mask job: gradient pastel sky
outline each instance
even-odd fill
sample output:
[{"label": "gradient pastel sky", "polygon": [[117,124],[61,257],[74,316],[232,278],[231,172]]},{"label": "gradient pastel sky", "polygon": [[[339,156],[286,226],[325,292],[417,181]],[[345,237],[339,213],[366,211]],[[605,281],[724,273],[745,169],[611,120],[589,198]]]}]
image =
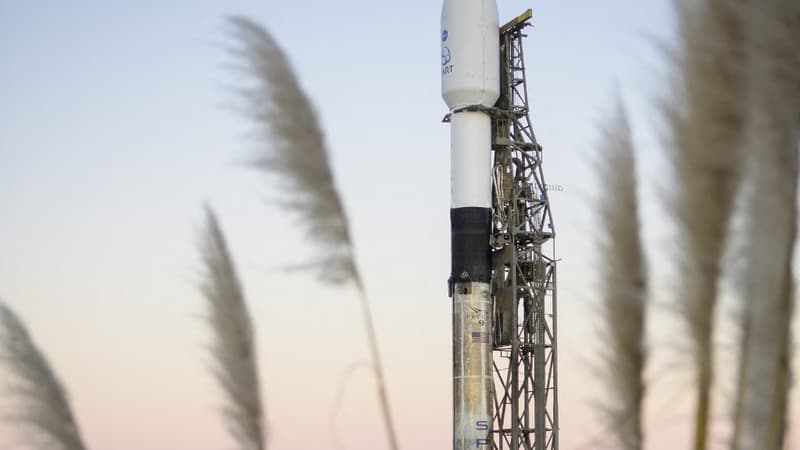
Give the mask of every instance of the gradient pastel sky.
[{"label": "gradient pastel sky", "polygon": [[[271,448],[289,450],[344,448],[350,450],[387,448],[369,372],[356,369],[339,400],[339,413],[331,419],[342,374],[367,357],[363,327],[353,290],[324,288],[304,273],[287,274],[275,269],[313,256],[295,222],[265,200],[281,196],[272,184],[241,164],[255,148],[247,136],[249,123],[235,112],[233,88],[242,80],[232,68],[224,19],[231,14],[251,16],[269,29],[288,53],[326,128],[337,181],[350,215],[361,269],[371,298],[401,444],[406,449],[442,449],[451,447],[450,306],[445,287],[449,263],[449,129],[440,122],[446,110],[439,93],[439,1],[409,0],[392,4],[362,0],[290,2],[280,1],[0,1],[0,290],[0,297],[21,315],[66,385],[89,448],[109,450],[232,449],[218,412],[221,396],[209,376],[202,300],[196,287],[201,271],[197,248],[204,201],[217,209],[236,260],[256,324]],[[672,245],[657,193],[669,184],[658,138],[658,117],[652,106],[667,77],[658,44],[672,41],[673,15],[668,1],[499,1],[501,23],[528,8],[535,9],[526,49],[532,116],[537,135],[544,146],[546,181],[566,188],[552,197],[559,248],[561,449],[604,448],[603,427],[591,402],[603,397],[593,367],[597,350],[592,297],[595,238],[591,206],[599,191],[593,167],[603,117],[612,107],[615,88],[622,92],[632,117],[645,184],[642,188],[649,256],[659,260]],[[653,450],[687,442],[688,380],[677,352],[652,368],[658,389],[647,414]],[[653,345],[668,345],[675,333],[666,321]],[[0,427],[0,449],[17,442],[19,434]],[[660,370],[676,360],[679,367],[664,375]],[[668,291],[655,296],[668,301]]]}]

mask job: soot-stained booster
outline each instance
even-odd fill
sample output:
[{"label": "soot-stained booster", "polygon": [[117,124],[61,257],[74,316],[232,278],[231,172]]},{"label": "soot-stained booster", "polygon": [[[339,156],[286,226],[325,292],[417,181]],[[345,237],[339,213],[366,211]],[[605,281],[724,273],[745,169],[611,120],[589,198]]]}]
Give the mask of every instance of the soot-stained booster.
[{"label": "soot-stained booster", "polygon": [[451,270],[449,286],[453,304],[453,356],[454,450],[491,448],[492,398],[492,302],[490,289],[491,261],[489,242],[491,228],[491,119],[485,110],[495,105],[500,93],[500,57],[498,12],[495,0],[444,0],[441,19],[441,64],[442,96],[450,110],[451,142]]}]

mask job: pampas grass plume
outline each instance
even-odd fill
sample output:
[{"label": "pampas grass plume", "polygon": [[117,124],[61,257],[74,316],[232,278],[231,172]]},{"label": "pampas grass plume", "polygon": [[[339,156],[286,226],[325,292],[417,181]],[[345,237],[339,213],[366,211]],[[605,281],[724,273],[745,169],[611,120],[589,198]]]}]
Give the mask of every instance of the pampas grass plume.
[{"label": "pampas grass plume", "polygon": [[673,91],[663,104],[668,126],[668,140],[675,172],[675,189],[671,207],[677,217],[683,245],[680,261],[681,282],[677,294],[677,306],[686,325],[697,386],[694,450],[705,449],[711,405],[711,387],[714,376],[713,321],[718,292],[717,285],[721,270],[720,264],[727,238],[727,232],[742,171],[743,150],[740,142],[744,119],[744,73],[742,13],[740,0],[704,0],[698,2],[678,1],[679,48],[674,57],[676,68]]},{"label": "pampas grass plume", "polygon": [[254,21],[241,17],[230,18],[233,36],[239,45],[233,52],[252,84],[242,90],[246,114],[254,120],[258,137],[264,145],[253,161],[256,167],[278,179],[282,184],[282,206],[296,215],[308,238],[317,245],[322,256],[312,264],[321,280],[328,283],[361,282],[353,260],[352,243],[344,207],[336,188],[323,133],[311,103],[301,88],[286,56],[270,34]]},{"label": "pampas grass plume", "polygon": [[748,53],[748,91],[747,95],[748,113],[745,142],[751,153],[748,158],[745,230],[745,276],[738,278],[740,291],[745,293],[744,320],[746,327],[741,349],[740,386],[734,442],[734,450],[776,450],[783,447],[790,379],[791,343],[790,323],[794,308],[793,251],[796,239],[797,211],[798,143],[800,100],[800,4],[795,0],[750,1],[747,9]]},{"label": "pampas grass plume", "polygon": [[22,321],[8,306],[0,303],[0,360],[11,372],[14,381],[6,388],[11,398],[18,402],[17,410],[9,419],[23,425],[47,441],[47,446],[42,448],[65,450],[82,450],[86,448],[80,436],[80,432],[70,407],[67,394],[45,357],[36,346]]},{"label": "pampas grass plume", "polygon": [[233,30],[233,36],[239,45],[234,52],[253,84],[242,92],[248,114],[253,120],[262,142],[262,150],[254,163],[263,172],[280,180],[285,188],[283,192],[283,207],[297,216],[309,240],[316,245],[320,259],[311,263],[321,281],[332,284],[353,283],[357,288],[373,365],[377,380],[379,399],[391,449],[398,449],[372,317],[364,286],[353,255],[353,244],[343,203],[336,187],[321,126],[307,97],[302,90],[286,56],[270,34],[254,21],[238,16],[230,20]]},{"label": "pampas grass plume", "polygon": [[603,157],[602,172],[605,189],[600,205],[600,228],[605,234],[605,238],[601,243],[601,319],[603,350],[603,368],[609,401],[605,408],[619,448],[626,450],[640,450],[643,442],[642,416],[645,388],[643,376],[647,353],[644,346],[645,332],[645,310],[646,272],[639,232],[633,147],[626,115],[621,105],[609,124],[600,153]]},{"label": "pampas grass plume", "polygon": [[205,276],[201,289],[207,302],[208,320],[213,336],[210,350],[214,363],[214,374],[227,399],[224,410],[230,432],[242,450],[264,450],[265,446],[265,434],[256,356],[254,332],[241,287],[222,231],[212,209],[206,208],[206,231],[202,243],[202,253],[205,266]]}]

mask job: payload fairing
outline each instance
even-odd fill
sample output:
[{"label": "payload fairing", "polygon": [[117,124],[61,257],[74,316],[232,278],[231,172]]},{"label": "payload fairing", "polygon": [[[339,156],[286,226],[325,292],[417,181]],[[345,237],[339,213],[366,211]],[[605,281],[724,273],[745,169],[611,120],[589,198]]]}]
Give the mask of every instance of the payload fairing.
[{"label": "payload fairing", "polygon": [[491,119],[487,113],[488,108],[493,107],[500,94],[500,60],[498,12],[495,0],[444,0],[441,19],[442,77],[442,96],[450,110],[451,134],[451,274],[449,283],[453,304],[453,356],[454,450],[491,448],[490,428],[492,421],[492,303],[490,287],[491,261],[489,242],[491,231]]}]

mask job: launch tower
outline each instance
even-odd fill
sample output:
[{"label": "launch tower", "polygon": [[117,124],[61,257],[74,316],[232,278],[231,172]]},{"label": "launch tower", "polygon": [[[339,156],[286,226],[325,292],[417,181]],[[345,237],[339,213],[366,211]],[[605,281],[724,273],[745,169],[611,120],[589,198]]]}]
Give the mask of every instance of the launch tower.
[{"label": "launch tower", "polygon": [[557,299],[556,284],[555,234],[547,189],[542,170],[542,148],[537,141],[530,121],[523,47],[524,29],[529,26],[532,14],[529,10],[500,28],[500,98],[493,109],[492,230],[490,241],[493,256],[492,291],[494,295],[493,357],[494,393],[492,440],[494,449],[558,450],[558,441]]}]

